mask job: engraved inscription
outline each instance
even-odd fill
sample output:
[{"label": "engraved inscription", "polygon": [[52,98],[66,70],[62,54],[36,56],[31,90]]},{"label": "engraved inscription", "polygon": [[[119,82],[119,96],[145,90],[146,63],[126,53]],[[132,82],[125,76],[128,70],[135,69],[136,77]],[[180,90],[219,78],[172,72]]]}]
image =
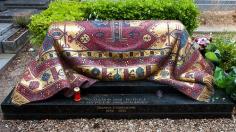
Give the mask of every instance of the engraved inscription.
[{"label": "engraved inscription", "polygon": [[134,106],[97,106],[96,109],[101,112],[112,113],[114,112],[119,113],[130,112],[136,110],[136,107]]},{"label": "engraved inscription", "polygon": [[125,97],[119,98],[99,97],[92,97],[94,98],[89,98],[85,99],[87,105],[88,104],[100,105],[107,104],[127,104],[131,105],[142,104],[148,104],[149,101],[144,97]]}]

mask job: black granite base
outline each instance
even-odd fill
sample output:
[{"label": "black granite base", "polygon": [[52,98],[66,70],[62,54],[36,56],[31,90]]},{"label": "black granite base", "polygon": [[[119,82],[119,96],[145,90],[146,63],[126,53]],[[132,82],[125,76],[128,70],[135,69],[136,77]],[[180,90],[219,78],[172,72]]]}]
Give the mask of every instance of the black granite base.
[{"label": "black granite base", "polygon": [[82,89],[83,95],[81,102],[75,102],[70,98],[66,98],[59,94],[53,98],[43,101],[32,103],[18,107],[11,104],[10,99],[11,94],[1,103],[4,119],[57,119],[80,118],[109,118],[113,119],[128,118],[176,118],[230,118],[235,104],[221,91],[216,91],[214,96],[209,103],[195,101],[166,85],[161,85],[151,82],[113,82],[111,83],[107,82],[103,83],[101,82],[96,84],[92,87],[87,89]]}]

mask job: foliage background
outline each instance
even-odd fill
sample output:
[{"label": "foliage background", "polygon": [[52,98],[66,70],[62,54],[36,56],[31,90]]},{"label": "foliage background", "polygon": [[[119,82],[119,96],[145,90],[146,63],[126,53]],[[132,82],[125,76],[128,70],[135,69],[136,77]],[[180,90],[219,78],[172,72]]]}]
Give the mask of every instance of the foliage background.
[{"label": "foliage background", "polygon": [[164,20],[180,20],[186,27],[190,34],[192,33],[194,29],[198,26],[198,21],[199,11],[198,9],[192,0],[115,0],[117,1],[111,0],[93,0],[81,2],[77,0],[56,0],[50,4],[47,10],[43,11],[39,14],[32,16],[32,20],[29,25],[29,29],[31,32],[31,43],[34,44],[41,45],[44,38],[51,23],[55,22],[64,21],[69,21],[92,20],[98,19],[101,20],[148,20],[152,19],[157,20],[159,19]]},{"label": "foliage background", "polygon": [[236,100],[236,41],[233,39],[231,34],[227,35],[223,35],[215,36],[212,42],[207,46],[205,51],[206,51],[205,57],[209,60],[214,63],[215,67],[216,67],[214,71],[214,83],[216,87],[214,88],[218,88],[224,90],[235,102]]}]

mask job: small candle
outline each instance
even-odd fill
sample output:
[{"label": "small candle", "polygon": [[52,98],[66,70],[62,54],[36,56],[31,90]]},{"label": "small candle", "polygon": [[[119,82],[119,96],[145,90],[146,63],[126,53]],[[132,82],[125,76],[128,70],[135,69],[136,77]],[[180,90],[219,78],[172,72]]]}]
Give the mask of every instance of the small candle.
[{"label": "small candle", "polygon": [[74,90],[74,101],[79,102],[81,100],[80,89],[79,87],[75,87]]}]

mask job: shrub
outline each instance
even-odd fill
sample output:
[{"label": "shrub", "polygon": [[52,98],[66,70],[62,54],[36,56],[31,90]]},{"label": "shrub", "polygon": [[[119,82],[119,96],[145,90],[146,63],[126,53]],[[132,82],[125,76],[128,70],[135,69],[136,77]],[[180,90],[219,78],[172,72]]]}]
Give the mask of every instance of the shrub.
[{"label": "shrub", "polygon": [[30,24],[29,25],[29,29],[31,33],[30,40],[32,44],[41,44],[43,40],[46,35],[49,25],[54,22],[67,21],[73,21],[82,20],[83,18],[83,12],[80,11],[80,5],[78,2],[66,0],[56,0],[50,4],[48,9],[43,11],[39,14],[33,15],[31,18],[32,20]]},{"label": "shrub", "polygon": [[179,20],[186,26],[187,30],[191,33],[197,27],[198,23],[197,17],[198,17],[199,12],[192,0],[118,0],[117,2],[113,2],[113,0],[98,0],[95,2],[87,2],[86,9],[85,7],[87,16],[84,17],[91,19],[112,20],[146,20],[150,19]]},{"label": "shrub", "polygon": [[198,24],[198,19],[199,11],[198,9],[192,0],[95,0],[91,1],[79,2],[79,0],[58,0],[50,4],[49,8],[41,13],[32,17],[32,22],[29,26],[32,33],[32,39],[31,39],[33,43],[41,43],[44,35],[45,36],[48,27],[51,22],[70,20],[68,21],[79,20],[85,20],[89,19],[92,20],[96,19],[103,20],[147,20],[152,19],[157,20],[155,19],[168,20],[179,20],[185,25],[187,29],[191,34]]}]

